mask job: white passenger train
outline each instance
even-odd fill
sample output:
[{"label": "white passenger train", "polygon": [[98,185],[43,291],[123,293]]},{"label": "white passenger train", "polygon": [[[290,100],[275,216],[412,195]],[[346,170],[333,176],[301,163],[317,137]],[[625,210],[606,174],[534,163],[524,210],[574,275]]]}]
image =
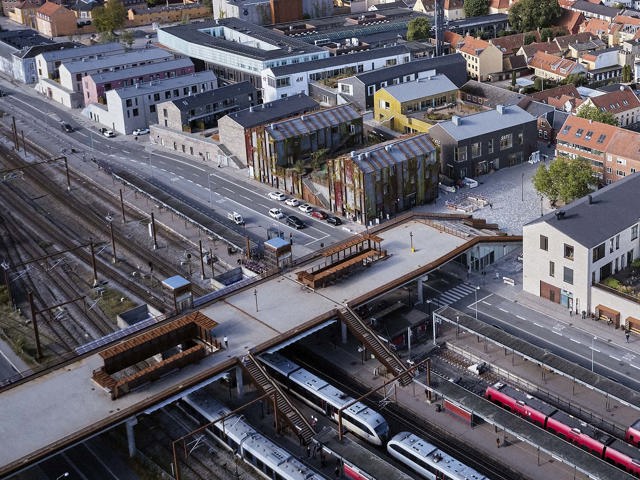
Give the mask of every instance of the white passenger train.
[{"label": "white passenger train", "polygon": [[[310,406],[320,411],[337,422],[339,409],[353,401],[353,399],[327,382],[309,372],[294,362],[279,354],[274,353],[270,354],[263,354],[259,358],[266,365],[272,377],[288,390]],[[342,422],[344,427],[355,434],[375,445],[384,445],[389,435],[389,427],[385,419],[377,412],[358,401],[342,411]]]},{"label": "white passenger train", "polygon": [[488,480],[487,478],[470,467],[462,463],[421,438],[409,432],[401,432],[393,437],[387,444],[388,453],[415,471],[425,478],[432,480]]},{"label": "white passenger train", "polygon": [[[229,450],[239,455],[261,475],[270,480],[325,480],[327,479],[298,460],[287,451],[280,447],[258,432],[239,415],[231,415],[223,420],[213,424],[209,429],[219,443]],[[182,400],[208,422],[213,422],[232,411],[202,390],[191,393]]]}]

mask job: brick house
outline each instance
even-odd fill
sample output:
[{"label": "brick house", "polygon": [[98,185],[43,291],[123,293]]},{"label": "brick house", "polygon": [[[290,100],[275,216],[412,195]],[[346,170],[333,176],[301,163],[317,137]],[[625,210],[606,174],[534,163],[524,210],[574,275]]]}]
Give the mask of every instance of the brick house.
[{"label": "brick house", "polygon": [[77,20],[73,11],[61,5],[48,1],[37,10],[36,19],[37,28],[40,33],[46,36],[53,37],[72,35],[77,32]]}]

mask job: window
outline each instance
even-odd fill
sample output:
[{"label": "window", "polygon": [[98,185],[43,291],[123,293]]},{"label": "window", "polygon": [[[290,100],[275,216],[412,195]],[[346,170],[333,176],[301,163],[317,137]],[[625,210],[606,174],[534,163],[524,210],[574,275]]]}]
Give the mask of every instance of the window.
[{"label": "window", "polygon": [[391,107],[390,106],[389,102],[383,101],[385,100],[380,100],[380,108],[386,110],[387,110]]},{"label": "window", "polygon": [[340,88],[340,92],[348,95],[352,95],[352,86],[347,84],[339,84]]},{"label": "window", "polygon": [[134,108],[132,114],[133,112],[133,116],[135,117],[139,116],[139,110],[138,108]]},{"label": "window", "polygon": [[605,256],[605,243],[602,243],[593,249],[592,254],[592,261],[595,262],[601,259]]},{"label": "window", "polygon": [[555,263],[552,261],[550,261],[549,264],[549,275],[550,277],[554,277],[555,275]]},{"label": "window", "polygon": [[155,93],[153,98],[156,102],[160,101],[160,95],[159,93]]},{"label": "window", "polygon": [[564,244],[564,258],[566,259],[573,260],[574,256],[574,248],[572,245]]},{"label": "window", "polygon": [[566,125],[562,131],[562,134],[566,134],[570,131],[571,127],[569,124],[567,127]]},{"label": "window", "polygon": [[508,149],[512,147],[512,134],[505,134],[500,137],[500,150],[503,150]]},{"label": "window", "polygon": [[479,142],[475,143],[474,142],[471,146],[471,154],[472,158],[476,158],[480,156],[481,156],[481,143]]},{"label": "window", "polygon": [[624,171],[620,170],[616,170],[616,175],[620,177],[624,177],[626,175]]},{"label": "window", "polygon": [[605,134],[601,134],[601,136],[600,134],[597,140],[597,143],[603,143],[606,137],[606,135]]},{"label": "window", "polygon": [[371,85],[367,87],[367,95],[372,96],[374,95],[375,91],[375,85]]},{"label": "window", "polygon": [[638,226],[636,223],[631,229],[631,240],[634,240],[638,238]]},{"label": "window", "polygon": [[523,137],[523,132],[519,132],[518,135],[518,143],[519,145],[523,145],[524,142]]},{"label": "window", "polygon": [[582,128],[580,128],[578,129],[577,130],[575,134],[575,137],[581,137],[584,131]]},{"label": "window", "polygon": [[494,153],[494,141],[495,140],[491,139],[487,141],[488,152],[489,154]]},{"label": "window", "polygon": [[126,102],[126,107],[132,107],[132,99],[127,99]]},{"label": "window", "polygon": [[463,162],[467,161],[467,148],[466,146],[462,146],[460,147],[454,148],[454,161],[457,162]]},{"label": "window", "polygon": [[614,250],[614,238],[611,238],[609,241],[610,244],[609,253],[612,253]]},{"label": "window", "polygon": [[540,235],[540,249],[546,251],[548,251],[548,237],[544,236],[545,235]]},{"label": "window", "polygon": [[617,251],[620,247],[620,235],[616,235],[615,240],[615,248]]},{"label": "window", "polygon": [[572,269],[568,267],[564,267],[563,281],[569,284],[573,284],[573,271]]}]

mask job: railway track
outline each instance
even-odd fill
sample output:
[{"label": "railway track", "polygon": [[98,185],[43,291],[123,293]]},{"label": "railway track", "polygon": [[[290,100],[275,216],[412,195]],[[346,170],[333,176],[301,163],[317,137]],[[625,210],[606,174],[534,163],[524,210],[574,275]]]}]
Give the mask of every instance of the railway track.
[{"label": "railway track", "polygon": [[[475,449],[472,445],[460,443],[460,439],[451,435],[437,426],[430,424],[395,404],[391,403],[386,406],[383,414],[390,424],[392,432],[408,430],[424,438],[459,460],[495,480],[518,480],[526,478],[517,472],[512,471],[499,462],[488,457]],[[367,388],[338,367],[332,370],[332,375],[328,377],[326,368],[321,370],[315,366],[326,363],[326,359],[319,358],[315,353],[305,349],[303,355],[297,350],[293,359],[298,363],[313,372],[326,378],[334,385],[343,391],[357,398],[367,392]],[[364,401],[374,408],[379,408],[376,402]],[[393,458],[387,456],[385,459],[391,463],[396,464]],[[377,400],[382,400],[381,396],[371,396]],[[443,377],[441,381],[447,381]],[[379,454],[378,449],[375,454]]]}]

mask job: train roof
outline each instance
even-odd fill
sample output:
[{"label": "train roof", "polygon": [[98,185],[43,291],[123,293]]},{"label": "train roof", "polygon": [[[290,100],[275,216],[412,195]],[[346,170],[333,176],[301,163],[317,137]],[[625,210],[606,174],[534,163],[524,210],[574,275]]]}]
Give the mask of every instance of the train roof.
[{"label": "train roof", "polygon": [[573,429],[577,429],[582,433],[596,440],[604,445],[608,445],[614,441],[616,438],[607,433],[598,429],[584,421],[569,414],[559,410],[550,416],[556,420],[559,421]]},{"label": "train roof", "polygon": [[446,474],[448,478],[455,480],[479,480],[486,479],[486,477],[470,467],[454,458],[416,435],[409,432],[401,432],[393,437],[390,442],[396,443],[411,451],[418,456],[422,458],[429,464],[439,469]]},{"label": "train roof", "polygon": [[621,440],[617,439],[607,447],[612,448],[634,460],[634,463],[640,465],[640,449]]},{"label": "train roof", "polygon": [[301,368],[301,366],[285,357],[277,353],[271,353],[269,354],[264,354],[260,355],[261,361],[269,366],[273,369],[284,375],[288,375],[297,370]]},{"label": "train roof", "polygon": [[636,430],[640,430],[640,419],[638,419],[630,425],[630,428],[632,428]]},{"label": "train roof", "polygon": [[557,411],[557,408],[527,393],[505,384],[501,383],[497,383],[492,387],[501,393],[525,404],[548,416]]}]

